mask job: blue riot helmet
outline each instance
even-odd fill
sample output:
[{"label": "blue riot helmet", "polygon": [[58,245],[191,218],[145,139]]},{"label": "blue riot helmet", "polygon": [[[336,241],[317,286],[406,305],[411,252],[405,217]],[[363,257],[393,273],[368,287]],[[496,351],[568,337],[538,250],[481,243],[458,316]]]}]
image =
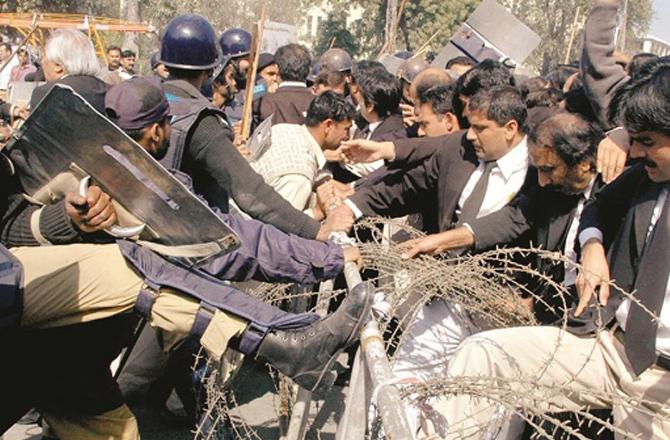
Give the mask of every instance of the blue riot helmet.
[{"label": "blue riot helmet", "polygon": [[160,62],[166,66],[186,70],[207,70],[217,67],[221,61],[221,54],[217,44],[215,31],[205,18],[195,15],[181,15],[172,19],[166,27],[161,41]]},{"label": "blue riot helmet", "polygon": [[232,28],[223,32],[219,40],[220,48],[221,46],[222,55],[228,59],[231,59],[247,55],[251,52],[252,36],[247,30],[236,28]]},{"label": "blue riot helmet", "polygon": [[232,28],[223,32],[219,39],[219,43],[224,59],[223,66],[232,61],[235,68],[234,75],[240,89],[246,89],[246,77],[247,73],[246,69],[237,59],[249,55],[251,50],[252,38],[251,34],[246,30],[238,28]]}]

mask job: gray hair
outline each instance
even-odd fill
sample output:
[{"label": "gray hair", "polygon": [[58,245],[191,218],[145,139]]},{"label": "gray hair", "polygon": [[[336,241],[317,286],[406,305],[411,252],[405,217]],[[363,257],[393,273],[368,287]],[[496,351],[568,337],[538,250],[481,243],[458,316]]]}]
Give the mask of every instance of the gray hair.
[{"label": "gray hair", "polygon": [[54,32],[47,41],[45,49],[45,58],[62,66],[67,75],[82,75],[99,76],[101,72],[101,67],[94,48],[89,38],[83,33],[77,30],[71,29],[59,29]]}]

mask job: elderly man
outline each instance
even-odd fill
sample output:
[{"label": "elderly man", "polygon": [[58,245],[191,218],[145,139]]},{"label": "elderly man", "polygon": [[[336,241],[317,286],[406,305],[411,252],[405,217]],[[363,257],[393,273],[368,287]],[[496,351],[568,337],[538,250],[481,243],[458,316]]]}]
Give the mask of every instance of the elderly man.
[{"label": "elderly man", "polygon": [[93,46],[89,39],[82,32],[72,29],[60,29],[52,33],[46,44],[42,65],[47,83],[35,89],[31,98],[30,108],[33,110],[55,83],[65,84],[71,87],[97,110],[104,113],[104,95],[110,87],[99,78],[102,71]]}]

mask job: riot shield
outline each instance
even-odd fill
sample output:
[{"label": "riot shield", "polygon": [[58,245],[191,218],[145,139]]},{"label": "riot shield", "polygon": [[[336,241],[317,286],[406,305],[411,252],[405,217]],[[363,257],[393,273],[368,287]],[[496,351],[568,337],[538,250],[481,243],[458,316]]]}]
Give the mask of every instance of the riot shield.
[{"label": "riot shield", "polygon": [[50,203],[91,180],[113,198],[122,227],[142,232],[135,239],[163,255],[184,258],[191,262],[200,261],[232,250],[239,246],[239,238],[215,213],[138,144],[67,86],[56,85],[42,100],[7,145],[7,149],[25,193],[42,203]]}]

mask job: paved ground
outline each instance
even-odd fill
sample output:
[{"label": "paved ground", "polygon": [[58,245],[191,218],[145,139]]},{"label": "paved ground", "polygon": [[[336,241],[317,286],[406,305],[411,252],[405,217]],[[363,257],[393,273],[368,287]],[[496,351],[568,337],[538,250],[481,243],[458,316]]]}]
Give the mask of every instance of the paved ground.
[{"label": "paved ground", "polygon": [[[248,364],[244,366],[242,371],[237,376],[236,394],[239,406],[239,412],[238,417],[243,417],[252,427],[260,439],[265,440],[279,439],[280,435],[277,412],[278,400],[274,385],[263,367]],[[334,440],[337,423],[342,414],[344,398],[344,389],[335,386],[327,395],[327,401],[322,400],[314,402],[311,406],[311,427],[307,434],[307,439],[315,439]],[[131,406],[139,421],[142,440],[172,440],[193,438],[193,433],[191,429],[171,427],[161,420],[157,412],[140,402],[132,402]],[[16,425],[0,437],[0,440],[37,440],[41,438],[41,428],[36,425]]]}]

